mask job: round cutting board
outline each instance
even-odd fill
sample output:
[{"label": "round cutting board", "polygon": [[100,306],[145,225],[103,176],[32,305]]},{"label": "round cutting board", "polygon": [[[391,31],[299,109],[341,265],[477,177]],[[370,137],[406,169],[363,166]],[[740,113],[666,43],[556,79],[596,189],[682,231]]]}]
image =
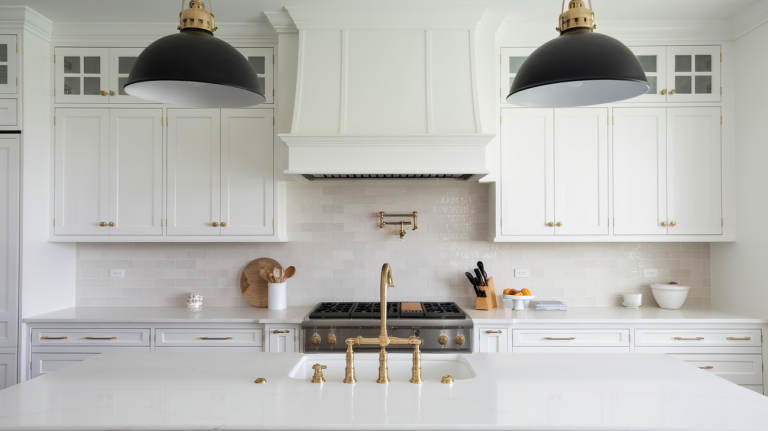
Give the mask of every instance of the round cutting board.
[{"label": "round cutting board", "polygon": [[248,302],[257,307],[267,308],[268,304],[268,282],[261,277],[260,273],[260,269],[264,269],[268,272],[272,272],[275,267],[283,268],[276,260],[268,258],[261,258],[252,261],[245,267],[241,275],[240,283],[241,291]]}]

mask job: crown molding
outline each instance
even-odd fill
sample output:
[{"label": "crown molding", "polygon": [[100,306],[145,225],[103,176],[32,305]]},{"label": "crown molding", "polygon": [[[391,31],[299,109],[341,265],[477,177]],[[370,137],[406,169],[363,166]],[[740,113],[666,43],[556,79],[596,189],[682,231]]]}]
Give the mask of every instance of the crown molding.
[{"label": "crown molding", "polygon": [[755,29],[768,22],[768,0],[763,0],[759,2],[743,11],[739,14],[732,18],[733,39],[737,39],[745,35]]},{"label": "crown molding", "polygon": [[[109,46],[124,46],[128,44],[145,46],[160,38],[177,32],[178,23],[56,23],[53,27],[52,42],[59,45],[70,43],[78,44],[86,43]],[[235,23],[217,22],[218,29],[215,36],[232,43],[277,42],[277,36],[271,25],[267,23]]]},{"label": "crown molding", "polygon": [[423,29],[458,28],[475,29],[481,21],[485,12],[488,8],[484,6],[442,6],[438,9],[431,6],[413,5],[402,6],[353,5],[341,7],[318,6],[312,7],[290,7],[286,8],[297,28],[301,30],[310,29]]},{"label": "crown molding", "polygon": [[52,32],[53,24],[51,21],[34,10],[26,6],[0,6],[0,28],[9,28],[22,29],[30,32],[40,37],[46,41],[50,41]]},{"label": "crown molding", "polygon": [[264,13],[271,25],[278,34],[294,33],[298,33],[298,29],[291,16],[285,8],[284,8],[279,11],[265,11]]}]

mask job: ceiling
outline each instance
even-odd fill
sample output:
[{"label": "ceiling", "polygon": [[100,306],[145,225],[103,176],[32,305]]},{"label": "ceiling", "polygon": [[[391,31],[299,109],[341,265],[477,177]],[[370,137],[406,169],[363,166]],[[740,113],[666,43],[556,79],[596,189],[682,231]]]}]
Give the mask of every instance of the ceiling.
[{"label": "ceiling", "polygon": [[[263,11],[277,11],[286,6],[409,5],[434,5],[437,11],[441,5],[486,5],[496,10],[509,11],[508,21],[551,21],[556,20],[562,0],[223,0],[217,0],[212,3],[217,22],[267,22]],[[181,8],[182,1],[170,0],[0,0],[0,5],[28,6],[54,22],[174,22]],[[761,0],[593,0],[597,20],[699,20],[731,18]]]}]

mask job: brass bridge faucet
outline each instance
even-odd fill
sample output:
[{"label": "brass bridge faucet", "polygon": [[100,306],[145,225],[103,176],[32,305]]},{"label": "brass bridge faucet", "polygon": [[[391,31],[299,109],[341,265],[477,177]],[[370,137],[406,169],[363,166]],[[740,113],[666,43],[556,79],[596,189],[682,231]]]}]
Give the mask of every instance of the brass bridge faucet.
[{"label": "brass bridge faucet", "polygon": [[421,376],[421,357],[420,346],[423,342],[419,337],[413,336],[407,338],[389,337],[386,328],[387,308],[386,291],[387,287],[394,286],[391,268],[389,264],[385,263],[382,268],[380,289],[381,313],[381,328],[379,337],[375,338],[364,338],[361,336],[354,338],[349,338],[344,341],[347,345],[346,358],[346,363],[344,383],[352,384],[357,382],[355,374],[353,345],[376,344],[382,347],[379,356],[379,375],[376,383],[383,384],[389,383],[386,346],[393,344],[414,345],[413,358],[412,377],[409,381],[415,384],[420,384],[424,382]]}]

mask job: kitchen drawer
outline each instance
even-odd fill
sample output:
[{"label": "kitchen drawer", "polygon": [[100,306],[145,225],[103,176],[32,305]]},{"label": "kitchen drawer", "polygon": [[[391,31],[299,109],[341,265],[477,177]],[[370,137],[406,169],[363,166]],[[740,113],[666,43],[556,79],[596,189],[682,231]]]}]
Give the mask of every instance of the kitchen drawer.
[{"label": "kitchen drawer", "polygon": [[135,347],[150,346],[150,329],[100,329],[32,329],[32,347],[43,347],[64,346],[69,347],[76,346],[98,346],[121,347]]},{"label": "kitchen drawer", "polygon": [[734,383],[742,385],[762,385],[762,355],[710,355],[688,354],[676,354],[670,355],[683,361]]},{"label": "kitchen drawer", "polygon": [[631,352],[629,346],[619,347],[595,347],[573,346],[549,347],[519,347],[513,346],[512,353],[622,353],[626,354]]},{"label": "kitchen drawer", "polygon": [[155,345],[158,347],[259,347],[263,346],[263,337],[264,331],[261,327],[252,329],[156,329],[156,334]]},{"label": "kitchen drawer", "polygon": [[655,346],[660,347],[675,346],[698,347],[758,347],[762,345],[761,330],[757,329],[739,330],[697,329],[664,330],[650,329],[636,329],[635,334],[635,347],[648,347]]},{"label": "kitchen drawer", "polygon": [[565,346],[584,347],[629,347],[629,329],[589,330],[585,329],[573,330],[552,330],[516,329],[512,331],[512,339],[513,351],[517,351],[517,347],[561,347]]},{"label": "kitchen drawer", "polygon": [[33,353],[31,356],[32,367],[30,373],[30,378],[34,378],[44,374],[50,373],[71,365],[85,360],[96,355],[97,354],[73,354],[65,353],[61,354],[41,353]]}]

